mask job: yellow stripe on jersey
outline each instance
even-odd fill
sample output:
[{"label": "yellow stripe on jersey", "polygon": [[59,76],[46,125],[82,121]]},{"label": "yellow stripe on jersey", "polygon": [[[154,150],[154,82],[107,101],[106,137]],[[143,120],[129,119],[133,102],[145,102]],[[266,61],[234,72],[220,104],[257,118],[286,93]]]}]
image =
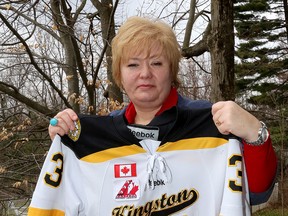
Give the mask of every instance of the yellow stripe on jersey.
[{"label": "yellow stripe on jersey", "polygon": [[199,138],[193,138],[185,139],[174,142],[168,142],[165,144],[159,147],[158,152],[172,151],[177,150],[190,150],[205,149],[216,148],[229,142],[225,139],[224,138],[208,137],[201,137]]},{"label": "yellow stripe on jersey", "polygon": [[37,208],[31,207],[29,207],[28,212],[28,216],[65,216],[65,212],[61,211],[62,210],[53,209],[49,209],[51,210]]},{"label": "yellow stripe on jersey", "polygon": [[107,161],[111,160],[115,158],[123,157],[136,154],[142,153],[146,153],[146,151],[141,147],[134,144],[131,144],[133,145],[119,147],[117,148],[112,148],[98,152],[88,155],[80,159],[83,161],[93,163],[98,163]]},{"label": "yellow stripe on jersey", "polygon": [[[181,140],[174,142],[169,142],[159,147],[157,151],[160,152],[179,150],[195,150],[200,149],[215,148],[222,145],[229,142],[228,141],[228,140],[222,138],[208,137],[203,137],[199,138],[193,138]],[[147,152],[141,147],[134,144],[129,146],[124,146],[116,148],[112,148],[91,154],[86,156],[80,159],[83,161],[91,163],[98,163],[108,161],[116,158],[123,157],[136,154],[145,153]]]}]

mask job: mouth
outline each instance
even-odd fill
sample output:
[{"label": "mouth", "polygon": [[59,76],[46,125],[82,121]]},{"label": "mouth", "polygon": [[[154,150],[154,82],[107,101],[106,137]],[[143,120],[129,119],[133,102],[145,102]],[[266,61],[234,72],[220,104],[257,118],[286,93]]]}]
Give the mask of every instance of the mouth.
[{"label": "mouth", "polygon": [[155,86],[151,84],[140,84],[140,86],[139,84],[137,88],[143,89],[147,89],[152,88]]}]

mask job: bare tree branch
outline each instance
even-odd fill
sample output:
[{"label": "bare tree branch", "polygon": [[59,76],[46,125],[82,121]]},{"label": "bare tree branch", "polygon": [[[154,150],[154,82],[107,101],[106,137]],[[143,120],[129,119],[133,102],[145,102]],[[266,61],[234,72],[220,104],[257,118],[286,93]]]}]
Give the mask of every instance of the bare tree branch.
[{"label": "bare tree branch", "polygon": [[189,45],[192,32],[192,30],[195,18],[196,1],[197,0],[190,0],[190,6],[188,22],[187,21],[186,27],[184,39],[183,44],[183,48],[187,48]]},{"label": "bare tree branch", "polygon": [[55,111],[50,110],[45,106],[40,105],[39,102],[36,102],[30,99],[19,92],[14,86],[8,85],[6,83],[0,82],[0,91],[5,93],[9,95],[15,99],[25,104],[39,112],[45,115],[52,117],[58,112],[54,110]]},{"label": "bare tree branch", "polygon": [[42,70],[36,62],[30,49],[27,43],[26,42],[20,35],[12,26],[2,14],[0,12],[0,18],[5,24],[13,33],[19,40],[24,46],[30,59],[31,63],[34,67],[47,81],[51,86],[58,94],[59,96],[64,102],[67,107],[71,107],[69,103],[62,93],[60,89],[56,86],[51,78],[43,71]]},{"label": "bare tree branch", "polygon": [[188,58],[190,58],[194,56],[199,56],[206,52],[210,51],[209,50],[208,44],[210,39],[211,29],[211,22],[209,22],[204,33],[203,37],[198,43],[193,46],[187,48],[183,48],[182,51],[182,56]]},{"label": "bare tree branch", "polygon": [[[12,6],[11,5],[8,10],[13,11],[15,13],[19,16],[20,16],[27,20],[36,26],[42,29],[47,32],[53,37],[57,40],[60,41],[61,41],[59,36],[52,30],[46,27],[38,22],[36,21],[38,20],[31,18],[33,17],[27,16],[21,11],[20,11]],[[4,7],[0,6],[0,10],[7,10],[6,6]],[[39,0],[37,0],[35,3],[35,4],[39,2]]]}]

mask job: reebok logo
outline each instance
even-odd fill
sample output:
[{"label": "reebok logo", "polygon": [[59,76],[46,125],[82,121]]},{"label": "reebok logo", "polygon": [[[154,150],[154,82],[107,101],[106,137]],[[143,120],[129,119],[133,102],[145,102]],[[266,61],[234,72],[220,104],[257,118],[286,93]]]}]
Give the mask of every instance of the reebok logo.
[{"label": "reebok logo", "polygon": [[155,127],[148,127],[140,126],[142,127],[134,126],[127,126],[128,128],[135,137],[140,140],[146,139],[150,139],[155,140],[157,141],[159,136],[159,129]]},{"label": "reebok logo", "polygon": [[155,137],[155,134],[153,132],[149,133],[148,131],[148,133],[140,132],[132,131],[131,129],[132,134],[136,137],[140,139],[153,139],[154,141]]},{"label": "reebok logo", "polygon": [[164,180],[160,179],[160,180],[153,181],[153,183],[150,179],[149,182],[149,186],[152,186],[152,183],[155,187],[158,186],[165,185],[165,184]]}]

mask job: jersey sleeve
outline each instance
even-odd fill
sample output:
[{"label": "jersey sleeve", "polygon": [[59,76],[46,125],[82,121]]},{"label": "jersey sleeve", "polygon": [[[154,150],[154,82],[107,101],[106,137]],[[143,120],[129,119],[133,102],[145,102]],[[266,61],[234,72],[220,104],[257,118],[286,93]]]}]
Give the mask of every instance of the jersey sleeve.
[{"label": "jersey sleeve", "polygon": [[266,202],[270,196],[272,192],[276,177],[277,171],[277,161],[276,154],[273,148],[272,143],[270,135],[268,139],[264,144],[260,146],[255,146],[249,145],[244,142],[244,155],[247,174],[250,194],[251,202],[252,205],[260,204]]},{"label": "jersey sleeve", "polygon": [[71,165],[67,159],[73,155],[69,156],[69,149],[61,143],[61,138],[57,135],[54,140],[49,150],[42,168],[40,174],[29,208],[28,212],[28,216],[55,216],[74,215],[78,215],[79,209],[78,201],[74,199],[76,196],[72,194],[74,190],[72,188],[73,186],[70,181],[68,175],[74,169],[67,167]]}]

